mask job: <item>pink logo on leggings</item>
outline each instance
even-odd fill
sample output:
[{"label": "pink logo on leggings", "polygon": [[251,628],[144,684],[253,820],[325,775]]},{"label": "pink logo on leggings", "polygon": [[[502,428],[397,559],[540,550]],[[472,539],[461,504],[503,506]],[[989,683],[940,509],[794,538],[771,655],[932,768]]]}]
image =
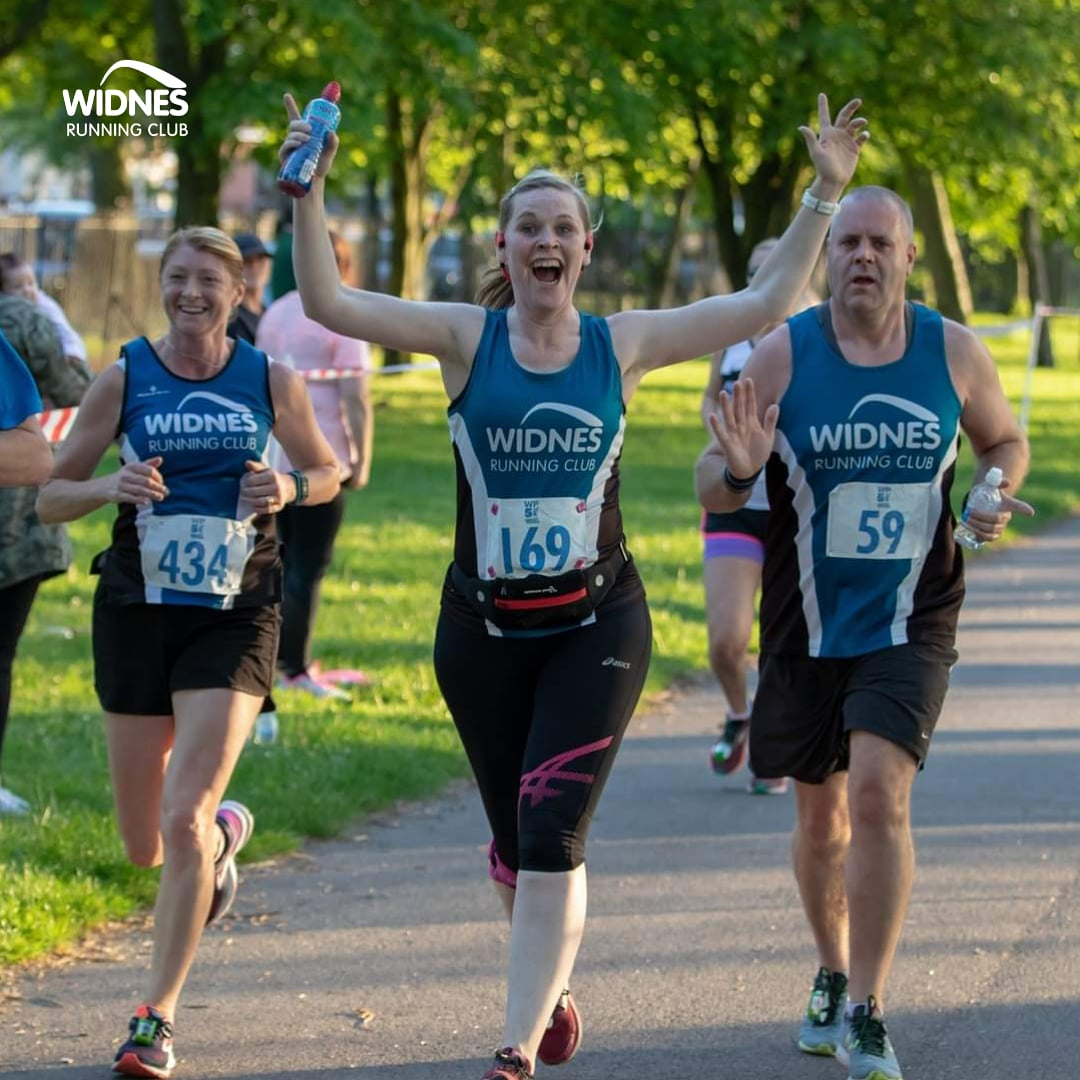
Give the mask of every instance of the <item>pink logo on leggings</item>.
[{"label": "pink logo on leggings", "polygon": [[520,787],[520,797],[530,796],[530,806],[535,807],[548,798],[554,798],[566,792],[549,786],[550,780],[568,780],[590,785],[594,780],[596,775],[582,772],[565,771],[564,767],[576,759],[606,748],[612,743],[614,737],[608,737],[579,748],[559,754],[540,765],[534,770],[522,776]]}]

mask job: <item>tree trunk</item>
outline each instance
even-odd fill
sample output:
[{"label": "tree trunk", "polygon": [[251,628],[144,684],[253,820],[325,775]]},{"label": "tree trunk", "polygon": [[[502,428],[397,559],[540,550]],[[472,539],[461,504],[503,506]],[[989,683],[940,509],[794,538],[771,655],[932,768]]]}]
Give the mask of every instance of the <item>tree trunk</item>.
[{"label": "tree trunk", "polygon": [[754,247],[764,239],[780,236],[791,220],[794,188],[804,165],[793,155],[781,156],[773,152],[761,161],[750,182],[741,188],[745,223],[743,238],[743,264],[740,268],[740,280],[744,280],[745,266]]},{"label": "tree trunk", "polygon": [[378,270],[381,252],[382,215],[378,194],[378,179],[375,171],[370,171],[367,178],[364,205],[364,236],[363,259],[359,286],[367,290],[378,291],[380,284]]},{"label": "tree trunk", "polygon": [[111,141],[93,144],[89,152],[91,170],[92,196],[95,205],[99,210],[107,212],[115,210],[121,202],[129,200],[130,192],[124,173],[119,142]]},{"label": "tree trunk", "polygon": [[[178,166],[177,177],[177,190],[174,226],[178,228],[193,225],[213,225],[217,223],[218,195],[221,179],[220,149],[216,142],[210,145],[190,137],[177,139],[175,145]],[[193,126],[189,121],[189,132]]]},{"label": "tree trunk", "polygon": [[658,260],[655,274],[651,276],[646,304],[651,308],[666,308],[674,305],[683,238],[693,204],[693,196],[701,165],[700,154],[689,163],[685,185],[676,193],[676,210],[669,230],[664,238],[663,247]]},{"label": "tree trunk", "polygon": [[911,193],[915,221],[923,236],[925,244],[924,259],[930,270],[935,290],[935,305],[944,316],[964,324],[969,323],[972,312],[970,285],[952,220],[947,193],[941,175],[911,160],[904,160],[904,171]]},{"label": "tree trunk", "polygon": [[[1042,239],[1040,215],[1033,199],[1021,211],[1021,240],[1024,256],[1028,269],[1028,295],[1033,315],[1039,304],[1050,305],[1051,298],[1048,269]],[[1054,367],[1054,361],[1048,320],[1042,320],[1039,324],[1040,332],[1036,364],[1040,367]]]},{"label": "tree trunk", "polygon": [[217,223],[218,197],[222,172],[221,149],[217,137],[201,135],[207,128],[202,114],[208,103],[200,93],[209,76],[222,68],[225,61],[225,39],[221,38],[206,44],[196,58],[193,53],[179,0],[154,0],[152,8],[156,61],[162,67],[187,83],[187,98],[190,110],[185,119],[189,134],[174,140],[178,163],[175,228],[191,225],[212,225]]},{"label": "tree trunk", "polygon": [[734,203],[732,195],[730,174],[726,163],[711,158],[703,141],[699,140],[702,156],[702,163],[713,203],[713,221],[720,260],[732,285],[745,282],[745,259],[739,237],[734,230]]}]

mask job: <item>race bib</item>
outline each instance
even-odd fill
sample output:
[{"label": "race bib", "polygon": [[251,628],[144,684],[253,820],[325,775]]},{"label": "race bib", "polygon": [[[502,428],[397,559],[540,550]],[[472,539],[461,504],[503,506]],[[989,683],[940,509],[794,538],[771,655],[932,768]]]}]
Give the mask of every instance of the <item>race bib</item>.
[{"label": "race bib", "polygon": [[585,502],[573,498],[520,499],[490,500],[488,509],[492,517],[485,556],[478,566],[481,577],[519,577],[531,574],[555,574],[587,566],[596,560],[595,544],[589,542],[589,514]]},{"label": "race bib", "polygon": [[140,544],[143,576],[147,584],[185,592],[230,596],[239,594],[244,570],[254,548],[256,537],[255,528],[246,522],[220,517],[177,514],[150,518]]},{"label": "race bib", "polygon": [[932,487],[928,484],[900,484],[853,482],[840,485],[830,493],[827,525],[826,552],[829,557],[856,559],[917,559],[925,553],[927,545],[926,533]]}]

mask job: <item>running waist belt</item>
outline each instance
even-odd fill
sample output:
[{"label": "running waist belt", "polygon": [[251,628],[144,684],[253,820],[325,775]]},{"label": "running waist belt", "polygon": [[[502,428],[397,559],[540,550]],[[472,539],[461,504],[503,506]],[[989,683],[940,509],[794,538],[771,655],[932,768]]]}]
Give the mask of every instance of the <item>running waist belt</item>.
[{"label": "running waist belt", "polygon": [[610,557],[589,567],[555,575],[534,574],[519,578],[498,578],[486,580],[468,577],[455,562],[451,567],[451,578],[455,587],[479,614],[501,629],[519,630],[571,625],[588,617],[605,597],[630,557],[621,541]]}]

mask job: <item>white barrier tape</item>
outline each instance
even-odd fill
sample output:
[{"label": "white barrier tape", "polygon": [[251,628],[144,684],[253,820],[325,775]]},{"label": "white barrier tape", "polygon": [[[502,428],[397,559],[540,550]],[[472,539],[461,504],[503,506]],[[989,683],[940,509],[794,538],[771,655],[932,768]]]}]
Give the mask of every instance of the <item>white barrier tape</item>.
[{"label": "white barrier tape", "polygon": [[[360,375],[379,375],[421,370],[438,370],[439,364],[435,360],[420,363],[391,365],[372,369],[364,368],[309,369],[297,372],[307,381],[317,382],[339,380],[356,377]],[[37,415],[38,421],[48,441],[52,443],[59,443],[69,434],[78,411],[78,405],[61,409],[49,410]]]}]

